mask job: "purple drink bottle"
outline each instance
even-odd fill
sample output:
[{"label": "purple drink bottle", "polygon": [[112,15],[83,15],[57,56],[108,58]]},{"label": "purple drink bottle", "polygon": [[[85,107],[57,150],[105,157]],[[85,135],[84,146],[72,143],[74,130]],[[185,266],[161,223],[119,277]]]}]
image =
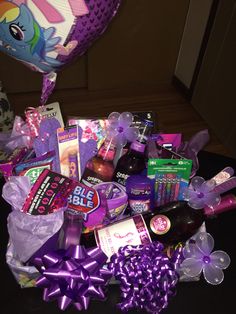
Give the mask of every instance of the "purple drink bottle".
[{"label": "purple drink bottle", "polygon": [[126,187],[126,181],[129,176],[138,174],[142,173],[142,171],[146,169],[146,163],[145,150],[147,141],[151,133],[153,126],[153,122],[148,120],[143,121],[144,125],[142,134],[140,134],[137,140],[131,144],[129,151],[119,159],[113,175],[113,181],[117,182],[122,185]]}]

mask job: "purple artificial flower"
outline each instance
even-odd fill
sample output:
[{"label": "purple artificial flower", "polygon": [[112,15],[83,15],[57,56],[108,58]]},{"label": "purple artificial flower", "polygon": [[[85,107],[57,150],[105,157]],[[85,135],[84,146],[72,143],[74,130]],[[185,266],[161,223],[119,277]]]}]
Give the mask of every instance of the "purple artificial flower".
[{"label": "purple artificial flower", "polygon": [[196,176],[191,180],[189,187],[184,190],[183,196],[186,201],[188,201],[188,205],[193,208],[196,209],[200,209],[206,207],[204,206],[209,206],[211,207],[217,205],[221,201],[219,193],[214,192],[214,189],[217,183],[213,180],[211,180],[205,181],[202,177]]},{"label": "purple artificial flower", "polygon": [[220,250],[212,252],[214,245],[214,240],[212,236],[208,233],[204,232],[199,232],[193,241],[191,238],[186,244],[183,250],[184,261],[181,263],[180,269],[186,276],[191,277],[195,277],[199,275],[203,272],[204,277],[207,282],[213,285],[217,285],[221,283],[224,278],[224,274],[222,270],[227,268],[230,263],[230,258],[228,254]]},{"label": "purple artificial flower", "polygon": [[133,116],[131,113],[127,112],[120,113],[116,112],[114,112],[109,115],[108,120],[107,136],[114,139],[116,146],[124,147],[127,143],[128,142],[132,142],[136,140],[139,134],[138,128],[132,127],[131,126],[133,120]]}]

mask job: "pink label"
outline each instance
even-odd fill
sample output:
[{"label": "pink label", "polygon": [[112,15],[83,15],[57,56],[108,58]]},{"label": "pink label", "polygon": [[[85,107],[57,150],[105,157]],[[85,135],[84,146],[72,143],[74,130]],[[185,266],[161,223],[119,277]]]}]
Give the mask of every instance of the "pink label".
[{"label": "pink label", "polygon": [[95,235],[97,244],[103,251],[107,255],[109,259],[113,254],[118,252],[119,248],[128,245],[146,245],[152,242],[145,223],[143,219],[142,215],[137,215],[108,226],[95,231]]},{"label": "pink label", "polygon": [[164,215],[156,215],[151,219],[150,224],[151,229],[155,234],[162,235],[168,232],[171,226],[171,225],[170,221],[168,217]]}]

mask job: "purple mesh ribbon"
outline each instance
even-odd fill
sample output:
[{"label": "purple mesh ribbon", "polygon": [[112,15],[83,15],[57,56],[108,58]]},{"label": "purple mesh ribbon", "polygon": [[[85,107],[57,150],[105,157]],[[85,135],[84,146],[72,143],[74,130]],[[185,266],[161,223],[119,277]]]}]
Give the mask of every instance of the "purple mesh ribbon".
[{"label": "purple mesh ribbon", "polygon": [[56,83],[57,74],[55,72],[51,72],[43,75],[43,83],[41,96],[40,103],[42,106],[45,105],[49,97],[53,91]]},{"label": "purple mesh ribbon", "polygon": [[105,288],[111,277],[111,271],[102,268],[108,257],[98,248],[86,250],[83,246],[77,245],[72,245],[66,250],[60,250],[49,253],[40,258],[35,258],[34,263],[35,267],[38,269],[42,276],[36,281],[36,286],[44,288],[43,298],[45,301],[58,300],[58,305],[61,310],[65,310],[71,303],[79,310],[87,310],[91,298],[101,299],[105,299]]},{"label": "purple mesh ribbon", "polygon": [[175,295],[177,285],[179,278],[177,271],[182,260],[182,248],[177,248],[169,259],[164,251],[164,247],[160,242],[155,242],[148,245],[130,246],[126,246],[119,249],[118,253],[113,255],[108,265],[108,267],[112,272],[116,279],[120,281],[121,297],[121,302],[117,306],[123,311],[128,311],[132,309],[145,310],[150,313],[159,313],[168,306],[168,303],[171,297]]}]

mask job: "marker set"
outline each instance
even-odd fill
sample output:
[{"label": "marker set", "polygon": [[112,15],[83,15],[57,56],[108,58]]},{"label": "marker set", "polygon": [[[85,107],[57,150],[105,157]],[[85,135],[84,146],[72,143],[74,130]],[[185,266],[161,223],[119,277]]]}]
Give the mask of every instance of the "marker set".
[{"label": "marker set", "polygon": [[155,206],[159,206],[172,201],[177,200],[183,200],[183,193],[184,189],[188,186],[189,182],[190,175],[192,167],[192,160],[184,159],[185,160],[169,159],[163,159],[155,158],[153,159],[149,159],[148,164],[148,177],[154,181],[154,200]]},{"label": "marker set", "polygon": [[174,173],[160,174],[157,173],[155,177],[155,187],[154,191],[155,193],[155,197],[154,201],[156,206],[159,206],[164,204],[178,199],[179,194],[181,177],[178,175]]}]

